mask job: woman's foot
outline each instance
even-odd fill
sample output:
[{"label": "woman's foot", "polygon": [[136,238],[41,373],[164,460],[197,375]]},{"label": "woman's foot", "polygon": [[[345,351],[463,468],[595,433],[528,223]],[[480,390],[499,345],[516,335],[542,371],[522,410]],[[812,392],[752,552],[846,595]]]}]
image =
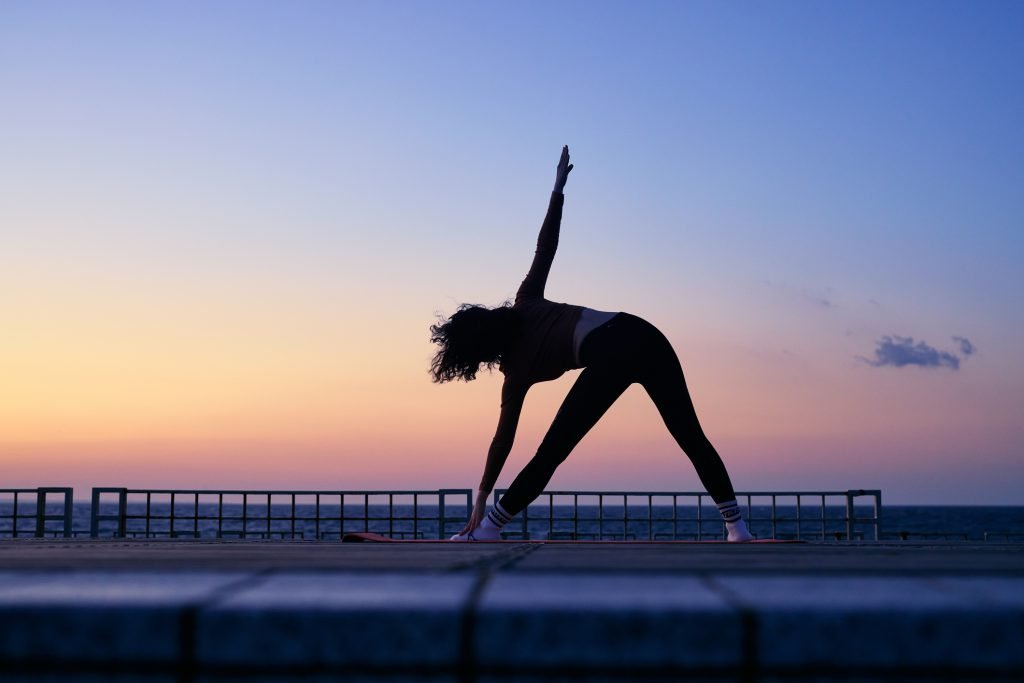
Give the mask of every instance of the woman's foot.
[{"label": "woman's foot", "polygon": [[748,530],[742,518],[734,522],[726,522],[727,536],[727,541],[732,542],[748,542],[755,539]]},{"label": "woman's foot", "polygon": [[476,541],[497,541],[501,540],[500,534],[500,530],[492,527],[488,528],[487,526],[481,525],[466,533],[456,534],[449,539],[453,541],[471,542]]}]

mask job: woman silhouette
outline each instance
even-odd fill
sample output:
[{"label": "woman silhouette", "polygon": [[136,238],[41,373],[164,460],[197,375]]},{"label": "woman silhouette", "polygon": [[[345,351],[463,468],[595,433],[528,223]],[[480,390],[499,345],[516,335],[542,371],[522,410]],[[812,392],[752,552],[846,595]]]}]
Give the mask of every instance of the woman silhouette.
[{"label": "woman silhouette", "polygon": [[[671,344],[655,326],[629,313],[612,313],[546,300],[543,292],[558,242],[566,180],[572,168],[567,145],[562,151],[547,213],[541,228],[533,263],[512,304],[493,308],[464,304],[449,318],[431,326],[432,341],[440,346],[431,364],[433,381],[474,380],[481,365],[492,369],[496,364],[504,375],[498,424],[487,455],[485,468],[471,516],[463,531],[451,538],[457,541],[499,541],[501,528],[541,493],[556,469],[617,398],[633,383],[640,383],[652,399],[672,436],[694,465],[699,478],[716,503],[726,525],[728,541],[753,540],[744,524],[726,468],[702,429],[689,396],[680,364]],[[555,379],[570,369],[584,368],[562,404],[534,457],[521,471],[503,497],[486,512],[486,501],[510,452],[527,390],[535,383]]]}]

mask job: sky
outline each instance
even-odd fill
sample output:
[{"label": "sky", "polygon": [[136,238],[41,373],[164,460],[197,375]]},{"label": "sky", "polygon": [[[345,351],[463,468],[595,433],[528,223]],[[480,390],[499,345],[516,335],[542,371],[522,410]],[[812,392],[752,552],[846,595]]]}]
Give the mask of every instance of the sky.
[{"label": "sky", "polygon": [[[1024,5],[1014,2],[602,2],[518,3],[312,2],[7,2],[0,4],[0,487],[73,486],[84,499],[90,486],[311,489],[476,487],[497,418],[500,373],[457,385],[431,383],[429,325],[464,301],[496,305],[513,296],[529,265],[562,144],[573,154],[560,245],[546,292],[548,299],[643,316],[663,330],[679,353],[699,416],[740,491],[881,489],[885,504],[1024,504],[1024,365],[1018,357],[1024,345],[1024,133]],[[701,484],[640,387],[631,387],[556,473],[551,489],[696,491]],[[533,387],[500,486],[507,486],[532,455],[576,373]]]}]

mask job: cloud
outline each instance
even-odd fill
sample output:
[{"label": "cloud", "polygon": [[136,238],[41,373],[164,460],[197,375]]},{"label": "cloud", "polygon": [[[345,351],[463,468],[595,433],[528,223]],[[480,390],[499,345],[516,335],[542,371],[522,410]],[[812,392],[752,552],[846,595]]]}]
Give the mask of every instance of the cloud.
[{"label": "cloud", "polygon": [[976,347],[966,338],[959,336],[952,336],[953,340],[959,344],[961,352],[965,358],[971,355],[976,351]]},{"label": "cloud", "polygon": [[819,307],[826,308],[836,308],[836,303],[833,296],[833,287],[826,287],[820,290],[805,288],[801,290],[803,297]]},{"label": "cloud", "polygon": [[832,287],[802,287],[791,284],[785,281],[773,281],[766,279],[759,279],[757,283],[777,292],[788,299],[808,302],[819,308],[832,309],[839,307]]},{"label": "cloud", "polygon": [[826,308],[831,308],[835,306],[833,302],[827,298],[819,296],[813,294],[805,293],[805,296],[811,301],[821,307]]},{"label": "cloud", "polygon": [[[915,342],[912,337],[890,336],[886,335],[877,341],[873,359],[857,357],[873,367],[890,366],[894,367],[915,366],[930,368],[938,368],[947,367],[953,370],[958,370],[962,359],[953,353],[939,350],[923,341]],[[958,345],[960,352],[965,358],[973,354],[977,349],[970,341],[963,337],[952,337]]]}]

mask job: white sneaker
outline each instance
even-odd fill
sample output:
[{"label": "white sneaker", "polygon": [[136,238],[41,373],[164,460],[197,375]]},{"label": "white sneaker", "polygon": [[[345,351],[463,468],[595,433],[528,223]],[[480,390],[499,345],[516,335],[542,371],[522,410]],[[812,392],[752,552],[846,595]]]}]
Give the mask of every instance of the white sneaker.
[{"label": "white sneaker", "polygon": [[478,542],[497,541],[501,540],[500,534],[500,530],[486,528],[479,526],[474,529],[464,534],[459,534],[453,535],[450,539],[451,541],[472,542]]},{"label": "white sneaker", "polygon": [[740,519],[735,522],[730,523],[726,521],[727,535],[727,542],[746,542],[753,541],[754,537],[750,533],[747,528],[743,519]]}]

